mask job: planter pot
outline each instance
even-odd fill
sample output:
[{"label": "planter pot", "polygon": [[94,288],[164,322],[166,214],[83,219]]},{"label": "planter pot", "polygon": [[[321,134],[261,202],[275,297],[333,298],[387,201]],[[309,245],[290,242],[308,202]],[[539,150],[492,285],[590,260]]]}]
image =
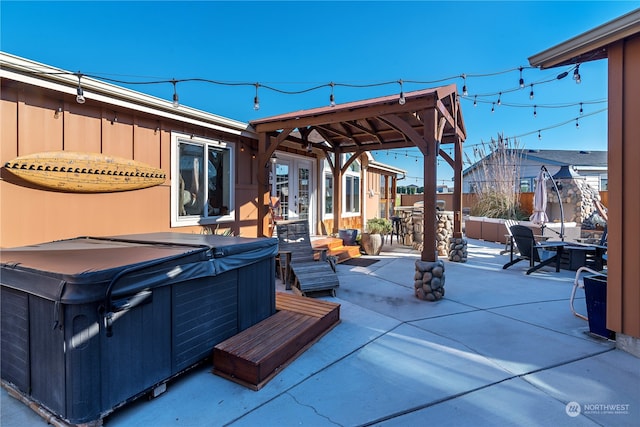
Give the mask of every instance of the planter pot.
[{"label": "planter pot", "polygon": [[377,255],[381,252],[382,246],[382,234],[377,234],[361,233],[361,245],[364,251],[368,255]]},{"label": "planter pot", "polygon": [[596,335],[609,339],[615,339],[615,332],[606,328],[607,282],[607,277],[602,275],[585,276],[583,282],[584,282],[585,298],[590,332]]}]

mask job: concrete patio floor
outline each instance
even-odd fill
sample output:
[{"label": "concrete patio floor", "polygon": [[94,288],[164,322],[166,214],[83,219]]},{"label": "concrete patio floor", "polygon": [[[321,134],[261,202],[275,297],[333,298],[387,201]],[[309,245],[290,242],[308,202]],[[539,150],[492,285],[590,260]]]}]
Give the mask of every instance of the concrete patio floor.
[{"label": "concrete patio floor", "polygon": [[[499,254],[502,245],[470,240],[468,263],[446,263],[446,298],[435,303],[421,301],[413,296],[414,264],[420,253],[407,247],[386,245],[377,263],[364,267],[337,265],[341,285],[335,298],[324,298],[341,304],[341,323],[276,376],[258,393],[212,374],[210,365],[202,366],[169,383],[166,393],[153,400],[141,399],[119,409],[104,419],[105,426],[356,426],[362,425],[393,426],[437,425],[442,426],[637,426],[640,418],[640,359],[615,348],[615,342],[590,337],[587,323],[572,314],[568,305],[575,273],[545,268],[527,277],[525,261],[502,271],[508,256]],[[47,425],[45,421],[2,389],[0,423],[3,427]],[[575,304],[576,311],[586,314],[584,291],[579,289]]]}]

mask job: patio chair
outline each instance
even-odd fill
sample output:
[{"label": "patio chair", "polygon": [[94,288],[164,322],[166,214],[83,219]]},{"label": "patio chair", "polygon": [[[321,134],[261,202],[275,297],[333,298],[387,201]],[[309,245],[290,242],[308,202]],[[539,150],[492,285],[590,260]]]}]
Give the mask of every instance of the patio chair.
[{"label": "patio chair", "polygon": [[332,257],[326,256],[326,249],[315,250],[311,244],[308,224],[307,220],[276,221],[277,234],[279,243],[279,255],[281,263],[286,262],[288,273],[284,282],[293,284],[293,291],[306,297],[321,292],[329,292],[335,297],[335,291],[340,285]]},{"label": "patio chair", "polygon": [[513,250],[516,254],[518,252],[517,247],[511,247],[515,245],[510,228],[514,225],[518,225],[518,220],[511,220],[507,219],[504,223],[507,230],[507,234],[505,234],[505,249],[500,252],[501,256],[503,254],[509,253]]},{"label": "patio chair", "polygon": [[503,266],[503,270],[523,260],[529,260],[530,267],[527,271],[527,275],[543,267],[555,262],[556,266],[556,272],[559,272],[563,249],[568,245],[564,242],[551,242],[537,243],[532,230],[527,227],[520,225],[513,225],[510,229],[512,235],[519,252],[516,258],[514,258],[515,251],[512,246],[510,261]]}]

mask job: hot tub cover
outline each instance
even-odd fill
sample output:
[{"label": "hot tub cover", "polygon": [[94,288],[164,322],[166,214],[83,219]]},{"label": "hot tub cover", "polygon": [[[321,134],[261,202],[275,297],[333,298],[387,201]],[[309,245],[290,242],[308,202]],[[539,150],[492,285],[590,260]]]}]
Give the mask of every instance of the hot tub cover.
[{"label": "hot tub cover", "polygon": [[0,252],[1,282],[2,286],[18,289],[47,299],[67,304],[80,304],[118,296],[201,277],[214,276],[274,256],[277,252],[277,240],[265,238],[248,238],[177,233],[155,233],[108,237],[82,237],[16,248],[4,249]]}]

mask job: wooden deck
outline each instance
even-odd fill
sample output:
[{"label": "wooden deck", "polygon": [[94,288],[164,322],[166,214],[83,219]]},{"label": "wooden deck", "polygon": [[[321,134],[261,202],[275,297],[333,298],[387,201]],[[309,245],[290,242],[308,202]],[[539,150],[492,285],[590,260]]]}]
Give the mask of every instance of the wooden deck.
[{"label": "wooden deck", "polygon": [[272,316],[219,344],[213,349],[213,373],[258,391],[279,372],[340,322],[339,312],[340,304],[278,292],[276,296],[276,313]]}]

